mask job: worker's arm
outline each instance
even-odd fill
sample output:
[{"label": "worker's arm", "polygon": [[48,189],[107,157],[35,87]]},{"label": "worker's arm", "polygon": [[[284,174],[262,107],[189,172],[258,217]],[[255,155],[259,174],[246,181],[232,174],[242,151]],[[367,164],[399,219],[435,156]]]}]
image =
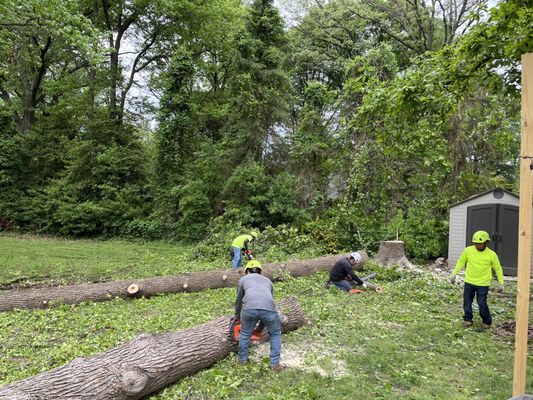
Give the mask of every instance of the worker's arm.
[{"label": "worker's arm", "polygon": [[452,275],[457,275],[462,268],[463,268],[466,263],[467,259],[466,248],[461,255],[454,269],[453,270]]},{"label": "worker's arm", "polygon": [[244,290],[241,284],[239,284],[237,290],[237,296],[235,306],[235,317],[240,320],[240,316],[242,307],[242,303],[244,296]]},{"label": "worker's arm", "polygon": [[504,280],[502,268],[497,255],[495,253],[494,255],[494,259],[492,263],[492,269],[495,271],[498,282],[500,285],[504,285]]},{"label": "worker's arm", "polygon": [[351,279],[352,280],[356,282],[360,285],[363,285],[364,282],[356,275],[352,267],[347,267],[347,271],[348,275]]}]

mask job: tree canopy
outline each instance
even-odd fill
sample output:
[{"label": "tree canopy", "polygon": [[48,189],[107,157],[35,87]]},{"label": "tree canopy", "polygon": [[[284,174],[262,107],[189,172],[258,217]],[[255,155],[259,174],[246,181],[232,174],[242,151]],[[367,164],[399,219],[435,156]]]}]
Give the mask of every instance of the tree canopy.
[{"label": "tree canopy", "polygon": [[73,236],[122,236],[150,239],[200,240],[226,231],[230,235],[246,227],[296,229],[330,251],[359,247],[372,249],[379,240],[399,237],[405,240],[410,256],[433,257],[445,255],[449,204],[493,187],[516,188],[520,126],[519,72],[521,54],[533,50],[533,7],[524,2],[509,0],[489,9],[485,0],[411,2],[407,0],[340,0],[301,2],[297,15],[280,11],[272,0],[225,0],[133,1],[113,0],[83,1],[3,0],[0,5],[0,228]]}]

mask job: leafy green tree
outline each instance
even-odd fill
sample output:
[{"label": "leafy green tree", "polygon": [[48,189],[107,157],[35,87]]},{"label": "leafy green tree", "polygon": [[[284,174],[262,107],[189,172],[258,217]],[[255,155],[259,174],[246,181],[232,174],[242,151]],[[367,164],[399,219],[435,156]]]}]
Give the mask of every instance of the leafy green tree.
[{"label": "leafy green tree", "polygon": [[335,140],[332,133],[332,126],[336,120],[336,116],[331,106],[336,96],[335,92],[331,91],[323,84],[316,82],[311,82],[306,89],[304,101],[304,105],[299,113],[299,126],[291,137],[291,169],[298,178],[298,186],[301,192],[301,204],[303,208],[323,211],[328,199],[328,185],[332,168],[331,159],[335,158]]},{"label": "leafy green tree", "polygon": [[73,140],[68,152],[68,158],[65,168],[58,178],[51,181],[49,185],[39,190],[28,200],[29,206],[24,214],[28,224],[36,224],[39,229],[49,232],[65,235],[87,236],[102,235],[118,235],[132,220],[145,218],[151,210],[151,198],[147,187],[148,165],[149,158],[137,132],[131,127],[124,127],[117,133],[115,122],[106,118],[107,114],[105,108],[101,113],[101,120],[93,122],[86,136],[81,135]]},{"label": "leafy green tree", "polygon": [[48,112],[48,108],[58,104],[63,94],[75,84],[79,87],[84,80],[83,69],[95,55],[92,49],[97,39],[97,33],[92,27],[89,20],[82,15],[78,2],[74,1],[53,1],[31,0],[23,2],[7,0],[0,5],[2,16],[0,26],[0,98],[4,106],[10,110],[19,133],[26,133],[33,127],[40,116]]},{"label": "leafy green tree", "polygon": [[237,37],[235,44],[235,51],[232,63],[232,75],[230,81],[231,111],[228,138],[234,165],[238,165],[242,159],[247,158],[258,161],[262,160],[267,151],[269,141],[277,134],[276,129],[286,118],[288,109],[287,104],[289,93],[289,82],[283,68],[283,49],[287,42],[282,20],[277,9],[273,5],[273,0],[255,0],[250,7],[246,17],[245,28]]},{"label": "leafy green tree", "polygon": [[191,94],[194,81],[194,64],[189,53],[180,50],[173,58],[169,67],[168,75],[165,80],[168,84],[160,104],[160,110],[159,127],[156,133],[156,153],[155,176],[158,192],[159,208],[174,215],[175,221],[178,203],[175,197],[177,187],[180,183],[180,178],[184,170],[185,157],[194,151],[195,143],[195,128],[192,123],[193,108]]}]

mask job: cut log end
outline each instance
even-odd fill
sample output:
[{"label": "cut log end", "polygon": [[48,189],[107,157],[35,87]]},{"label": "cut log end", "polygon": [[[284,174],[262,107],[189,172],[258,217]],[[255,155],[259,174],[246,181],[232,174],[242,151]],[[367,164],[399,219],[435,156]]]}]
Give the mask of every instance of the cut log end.
[{"label": "cut log end", "polygon": [[185,283],[182,285],[183,289],[187,289],[189,285],[187,284],[189,283]]},{"label": "cut log end", "polygon": [[133,283],[128,286],[127,291],[128,295],[132,296],[135,295],[139,294],[139,293],[141,290],[141,286],[137,284]]},{"label": "cut log end", "polygon": [[222,280],[225,281],[227,280],[227,275],[225,274],[222,275]]}]

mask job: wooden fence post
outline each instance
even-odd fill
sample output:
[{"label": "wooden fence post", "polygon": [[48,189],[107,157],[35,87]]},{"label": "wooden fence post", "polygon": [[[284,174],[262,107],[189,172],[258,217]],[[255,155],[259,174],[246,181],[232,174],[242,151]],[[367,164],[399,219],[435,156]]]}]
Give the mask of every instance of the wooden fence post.
[{"label": "wooden fence post", "polygon": [[525,393],[528,338],[529,298],[530,287],[532,214],[532,185],[533,151],[533,104],[533,53],[522,54],[521,111],[521,137],[520,182],[519,225],[517,295],[515,345],[513,391],[513,396],[520,396]]}]

